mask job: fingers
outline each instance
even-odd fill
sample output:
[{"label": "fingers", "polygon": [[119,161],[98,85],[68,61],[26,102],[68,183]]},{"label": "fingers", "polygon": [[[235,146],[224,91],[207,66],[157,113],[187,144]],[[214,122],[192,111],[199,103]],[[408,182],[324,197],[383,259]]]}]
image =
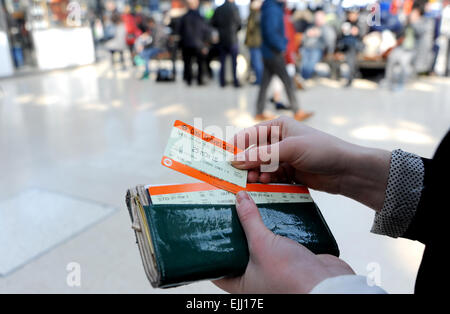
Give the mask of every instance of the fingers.
[{"label": "fingers", "polygon": [[260,178],[260,174],[259,170],[253,170],[248,172],[247,181],[250,183],[255,183],[259,182]]},{"label": "fingers", "polygon": [[[268,235],[272,234],[263,223],[262,218],[256,205],[249,195],[244,191],[240,191],[236,196],[236,209],[242,226],[246,236],[251,256],[258,255],[258,248],[262,248],[266,241]],[[242,292],[243,286],[243,282],[245,275],[232,278],[224,278],[212,281],[217,286],[221,289],[231,293],[237,293]]]},{"label": "fingers", "polygon": [[243,277],[236,277],[232,278],[224,278],[216,280],[214,280],[211,282],[221,289],[227,292],[232,293],[236,293],[240,291],[239,289],[241,285],[241,278]]},{"label": "fingers", "polygon": [[279,135],[276,141],[281,141],[281,135],[282,119],[278,118],[278,119],[262,122],[254,126],[245,129],[239,132],[234,136],[233,140],[233,144],[237,147],[242,150],[246,149],[252,145],[267,145],[270,141],[272,134],[272,127],[278,127],[280,130]]},{"label": "fingers", "polygon": [[245,191],[240,191],[236,196],[236,209],[242,226],[246,236],[250,251],[251,253],[253,248],[258,247],[261,241],[264,241],[265,237],[271,234],[270,230],[264,225],[262,218],[258,209],[255,203]]},{"label": "fingers", "polygon": [[297,155],[298,145],[295,141],[296,138],[288,138],[280,142],[274,144],[263,146],[254,147],[236,155],[234,160],[230,163],[235,167],[242,170],[255,169],[262,165],[275,164],[276,168],[278,167],[280,162],[292,163]]},{"label": "fingers", "polygon": [[252,169],[248,171],[247,179],[248,183],[261,183],[265,184],[272,183],[292,183],[294,180],[293,175],[293,171],[290,165],[286,163],[281,163],[277,171],[273,172],[263,172],[261,173],[259,168]]}]

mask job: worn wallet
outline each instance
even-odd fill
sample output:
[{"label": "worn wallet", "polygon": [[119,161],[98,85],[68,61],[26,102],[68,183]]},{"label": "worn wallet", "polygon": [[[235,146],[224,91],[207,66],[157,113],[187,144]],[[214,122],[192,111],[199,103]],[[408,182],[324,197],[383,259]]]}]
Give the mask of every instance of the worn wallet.
[{"label": "worn wallet", "polygon": [[[205,183],[157,186],[138,186],[127,191],[126,201],[146,275],[153,287],[168,288],[190,283],[195,281],[241,275],[245,271],[249,258],[247,242],[235,208],[235,195]],[[339,257],[338,246],[320,211],[312,199],[307,188],[303,186],[276,184],[248,184],[246,189],[257,205],[266,226],[276,234],[287,237],[303,245],[316,254],[331,254]]]}]

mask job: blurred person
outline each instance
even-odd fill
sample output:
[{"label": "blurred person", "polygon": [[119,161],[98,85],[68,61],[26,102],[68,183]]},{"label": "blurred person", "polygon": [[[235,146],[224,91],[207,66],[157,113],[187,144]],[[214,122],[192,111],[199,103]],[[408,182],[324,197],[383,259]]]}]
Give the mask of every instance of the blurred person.
[{"label": "blurred person", "polygon": [[118,14],[113,14],[111,18],[112,25],[114,26],[114,31],[110,30],[111,34],[114,33],[114,37],[106,41],[104,45],[106,49],[110,52],[112,65],[116,64],[115,63],[115,53],[119,53],[120,57],[120,61],[124,70],[125,68],[124,52],[127,48],[127,42],[126,44],[127,32],[125,26],[120,15]]},{"label": "blurred person", "polygon": [[195,58],[197,65],[197,81],[198,85],[204,85],[203,78],[204,65],[206,57],[208,53],[208,48],[206,43],[209,37],[209,27],[202,16],[200,14],[198,10],[199,4],[199,0],[188,0],[187,3],[188,7],[188,11],[181,19],[179,27],[180,41],[180,46],[182,50],[184,65],[184,79],[188,85],[191,85],[193,77],[192,70],[192,60]]},{"label": "blurred person", "polygon": [[418,72],[425,71],[430,65],[432,61],[432,46],[427,39],[428,21],[423,17],[424,11],[423,7],[419,5],[414,5],[412,11],[408,17],[408,21],[403,34],[399,40],[400,45],[393,49],[389,55],[387,61],[385,79],[381,85],[386,85],[395,90],[401,89],[409,78]]},{"label": "blurred person", "polygon": [[265,120],[271,118],[264,114],[267,90],[274,75],[278,76],[282,81],[289,99],[289,109],[293,111],[296,119],[300,121],[305,120],[313,114],[305,112],[300,108],[294,89],[292,80],[286,70],[285,55],[287,40],[285,36],[284,15],[284,10],[285,0],[266,0],[262,7],[261,23],[262,39],[262,49],[264,68],[262,83],[260,87],[257,103],[255,120]]},{"label": "blurred person", "polygon": [[[431,22],[433,29],[433,33],[432,40],[430,37],[430,41],[432,41],[432,50],[433,56],[431,62],[431,64],[428,69],[426,69],[427,74],[433,75],[437,74],[434,71],[436,65],[440,50],[439,38],[441,34],[442,11],[432,7],[437,3],[431,1],[426,4],[425,8],[425,12],[424,16]],[[431,29],[430,32],[431,34]]]},{"label": "blurred person", "polygon": [[359,25],[359,9],[355,9],[351,8],[346,13],[346,21],[342,24],[340,37],[339,37],[337,47],[340,52],[344,54],[344,60],[348,67],[347,81],[346,85],[348,88],[352,84],[357,68],[357,60],[358,54],[362,49],[362,32]]},{"label": "blurred person", "polygon": [[273,96],[269,98],[270,102],[274,105],[276,110],[289,110],[289,107],[284,104],[282,100],[282,95],[284,88],[283,83],[279,77],[278,76],[274,76],[271,82],[270,87],[268,90],[270,95],[271,93],[272,95]]},{"label": "blurred person", "polygon": [[426,2],[421,5],[416,7],[421,8],[417,11],[422,14],[418,22],[421,26],[422,30],[420,35],[417,39],[417,54],[414,61],[414,67],[417,73],[422,74],[428,74],[433,71],[436,56],[439,50],[439,46],[436,41],[439,36],[439,23],[440,25],[439,15],[432,11],[431,3]]},{"label": "blurred person", "polygon": [[[418,241],[425,245],[425,249],[415,283],[415,294],[434,294],[441,291],[442,273],[446,266],[445,254],[447,250],[445,234],[448,222],[447,201],[447,185],[442,183],[450,176],[450,131],[443,139],[432,159],[428,159],[399,149],[392,151],[360,146],[342,140],[287,118],[283,117],[272,121],[265,122],[243,131],[235,136],[234,141],[243,152],[232,163],[237,169],[248,170],[248,182],[275,183],[301,183],[313,189],[350,198],[374,210],[375,216],[371,232],[395,238],[403,238]],[[335,256],[324,254],[314,254],[299,243],[273,233],[265,226],[256,204],[244,190],[236,194],[236,209],[248,243],[250,257],[244,274],[237,277],[220,279],[213,281],[219,288],[231,293],[283,293],[382,294],[387,292],[363,276],[358,276],[346,262]],[[279,167],[275,172],[261,172],[260,165],[271,162],[261,156],[272,150],[278,151]],[[273,142],[272,126],[280,128],[280,137]],[[259,145],[254,147],[250,134],[255,134],[258,138]]]},{"label": "blurred person", "polygon": [[205,19],[208,23],[211,20],[214,14],[214,10],[212,2],[202,2],[201,7],[201,14]]},{"label": "blurred person", "polygon": [[[299,89],[303,89],[303,86],[299,79],[297,82],[296,71],[296,65],[298,56],[298,52],[299,44],[297,40],[297,33],[294,25],[292,19],[292,14],[290,9],[286,7],[285,9],[284,18],[285,33],[287,41],[285,56],[286,70],[288,74]],[[269,101],[274,104],[276,110],[286,110],[290,108],[282,102],[283,83],[276,75],[272,80],[271,86],[273,94]]]},{"label": "blurred person", "polygon": [[183,8],[172,8],[168,13],[168,17],[170,20],[168,24],[170,29],[170,33],[168,39],[168,44],[167,44],[171,59],[172,64],[173,80],[176,80],[177,72],[176,64],[178,52],[178,50],[180,47],[180,27],[181,19],[186,12]]},{"label": "blurred person", "polygon": [[138,27],[136,21],[135,15],[131,12],[131,8],[128,4],[124,9],[124,13],[122,14],[122,18],[125,26],[127,35],[126,36],[126,43],[131,56],[131,58],[133,61],[133,65],[135,65],[134,58],[136,54],[136,52],[134,48],[135,46],[136,38],[140,36],[141,32]]},{"label": "blurred person", "polygon": [[[211,27],[210,40],[208,41],[208,45],[209,49],[208,54],[206,57],[205,63],[207,71],[207,73],[210,79],[214,78],[214,73],[211,64],[212,61],[218,59],[220,60],[220,50],[219,35],[216,29],[215,29],[210,26]],[[212,25],[209,22],[208,25]]]},{"label": "blurred person", "polygon": [[295,11],[293,14],[293,21],[296,31],[303,34],[308,27],[314,23],[314,15],[309,9],[305,8],[304,9],[300,9]]},{"label": "blurred person", "polygon": [[221,65],[220,74],[220,87],[226,87],[225,72],[226,61],[228,54],[231,58],[232,64],[232,71],[234,86],[239,87],[241,86],[237,77],[237,58],[239,51],[238,39],[237,34],[241,27],[241,20],[239,11],[233,0],[225,0],[224,4],[217,8],[212,18],[211,23],[219,32],[219,39],[220,61]]},{"label": "blurred person", "polygon": [[150,60],[154,58],[164,51],[166,47],[165,43],[167,38],[164,28],[158,23],[156,21],[152,16],[148,18],[144,19],[143,24],[141,24],[141,28],[142,34],[138,38],[136,42],[136,50],[140,57],[144,61],[145,70],[141,77],[141,81],[149,78],[150,72],[149,64]]},{"label": "blurred person", "polygon": [[326,43],[324,32],[324,26],[326,22],[325,15],[326,14],[320,10],[315,13],[314,18],[314,25],[307,28],[304,34],[302,39],[301,54],[301,73],[302,77],[306,80],[312,78],[315,73],[315,67],[318,62],[322,59],[327,44]]},{"label": "blurred person", "polygon": [[254,72],[256,79],[255,84],[260,85],[262,81],[263,69],[263,64],[261,48],[262,41],[261,34],[261,12],[262,0],[252,0],[250,6],[250,12],[247,23],[246,37],[245,41],[245,45],[249,48],[250,54],[251,67]]},{"label": "blurred person", "polygon": [[285,33],[287,40],[285,56],[287,71],[289,75],[299,89],[303,89],[302,83],[298,80],[296,75],[297,69],[297,62],[299,55],[298,51],[300,42],[295,26],[293,22],[293,18],[292,13],[296,9],[291,9],[286,7],[284,17]]}]

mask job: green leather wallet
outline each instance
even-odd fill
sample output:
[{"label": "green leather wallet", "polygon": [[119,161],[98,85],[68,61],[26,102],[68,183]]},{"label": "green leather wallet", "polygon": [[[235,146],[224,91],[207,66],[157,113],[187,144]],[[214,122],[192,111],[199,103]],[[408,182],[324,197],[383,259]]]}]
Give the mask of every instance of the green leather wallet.
[{"label": "green leather wallet", "polygon": [[[127,191],[126,200],[146,274],[153,287],[167,288],[190,283],[195,281],[241,275],[245,271],[249,258],[246,238],[238,218],[235,206],[231,204],[166,204],[154,204],[147,188],[142,185]],[[280,202],[276,203],[257,204],[266,226],[276,234],[287,237],[303,245],[316,254],[331,254],[339,257],[339,250],[337,244],[320,211],[314,202]]]}]

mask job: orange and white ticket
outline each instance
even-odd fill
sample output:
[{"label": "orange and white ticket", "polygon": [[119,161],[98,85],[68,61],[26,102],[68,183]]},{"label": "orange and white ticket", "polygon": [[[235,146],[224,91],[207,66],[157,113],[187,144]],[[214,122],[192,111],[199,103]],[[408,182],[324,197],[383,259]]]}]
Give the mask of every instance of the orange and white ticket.
[{"label": "orange and white ticket", "polygon": [[235,193],[246,189],[247,181],[247,171],[234,168],[229,162],[240,150],[234,146],[224,141],[191,126],[183,122],[177,120],[174,125],[162,160],[162,165],[227,191]]},{"label": "orange and white ticket", "polygon": [[[220,189],[216,187],[203,182],[198,183],[184,184],[175,185],[147,186],[148,191],[152,200],[152,204],[157,205],[192,204],[202,204],[207,205],[216,204],[231,205],[235,204],[235,197],[232,193]],[[300,203],[313,202],[307,187],[299,185],[275,184],[247,184],[246,190],[255,202],[257,204],[282,203]]]}]

